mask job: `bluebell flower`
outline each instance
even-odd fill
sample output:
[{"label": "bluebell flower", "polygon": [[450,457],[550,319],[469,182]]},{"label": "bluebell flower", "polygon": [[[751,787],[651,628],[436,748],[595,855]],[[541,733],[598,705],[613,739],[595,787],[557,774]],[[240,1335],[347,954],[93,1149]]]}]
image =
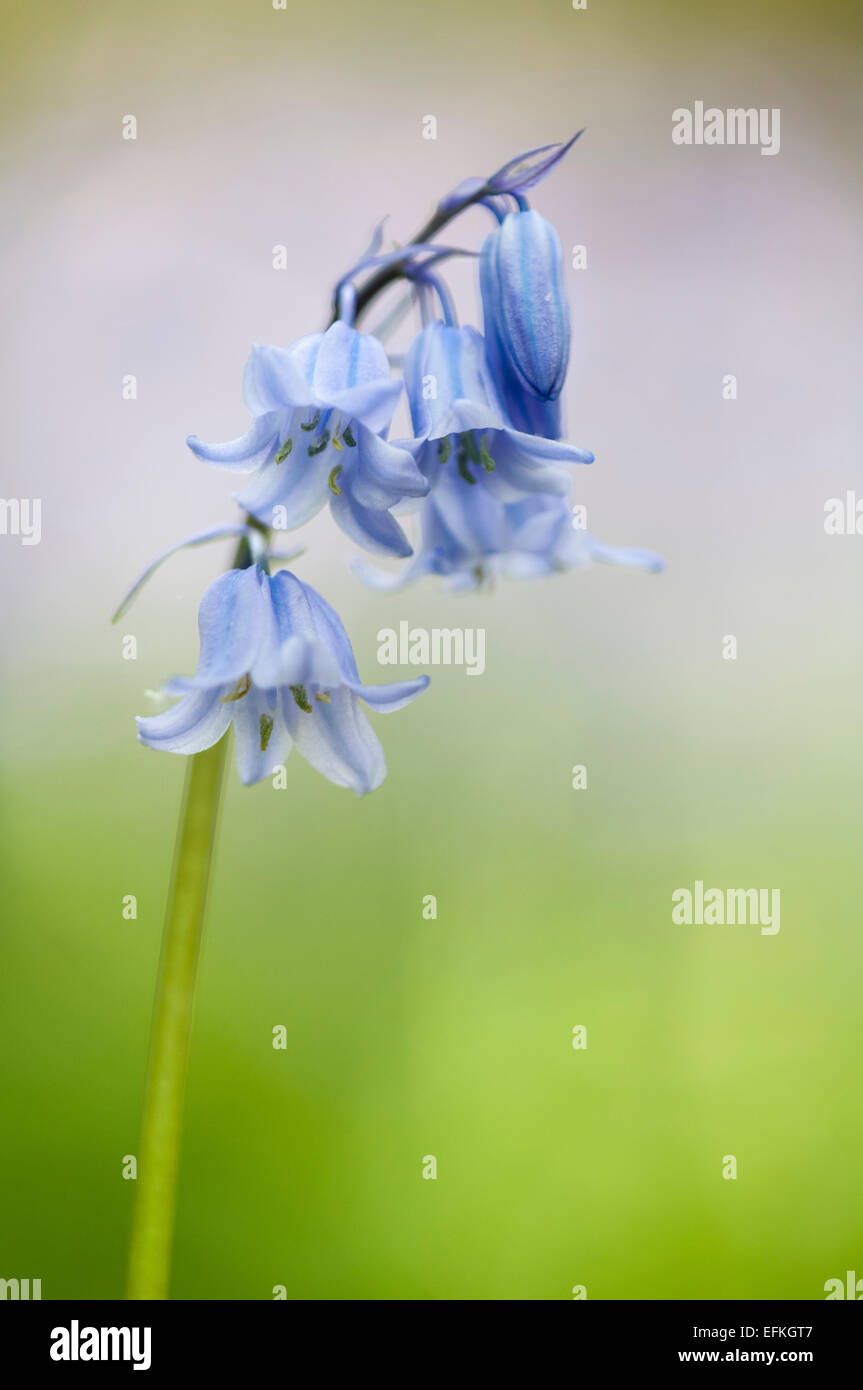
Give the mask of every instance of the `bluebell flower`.
[{"label": "bluebell flower", "polygon": [[569,360],[571,329],[560,241],[552,225],[534,209],[509,213],[483,243],[480,264],[480,283],[488,358],[508,418],[515,427],[557,439],[562,433],[560,398]]},{"label": "bluebell flower", "polygon": [[328,502],[335,521],[356,543],[373,552],[401,557],[412,554],[409,542],[389,509],[406,498],[421,498],[429,489],[409,452],[384,441],[402,385],[391,380],[387,356],[379,340],[337,321],[324,333],[310,334],[286,348],[255,345],[245,369],[244,400],[255,421],[241,438],[221,444],[206,444],[194,435],[186,443],[200,459],[232,471],[254,473],[250,483],[234,497],[245,510],[267,526],[290,530],[308,521]]},{"label": "bluebell flower", "polygon": [[532,495],[564,497],[571,491],[571,478],[561,465],[593,462],[592,452],[513,428],[506,423],[487,360],[482,336],[472,327],[459,328],[439,321],[427,325],[413,342],[405,360],[404,373],[415,437],[406,442],[431,487],[422,509],[423,548],[405,574],[411,578],[422,572],[450,573],[449,559],[460,569],[464,553],[479,556],[497,554],[503,545],[504,507]]},{"label": "bluebell flower", "polygon": [[426,326],[415,338],[405,360],[404,375],[415,438],[407,443],[433,490],[444,472],[456,472],[466,487],[480,489],[506,501],[518,501],[527,493],[568,494],[572,481],[561,465],[591,463],[595,457],[590,451],[513,428],[508,422],[486,355],[483,337],[473,327],[457,327],[437,321]]},{"label": "bluebell flower", "polygon": [[481,485],[469,489],[455,471],[442,475],[423,507],[420,517],[422,540],[415,557],[397,574],[384,573],[361,561],[354,562],[354,571],[372,587],[392,592],[427,574],[444,576],[451,590],[470,590],[498,577],[523,579],[586,568],[595,561],[656,572],[665,567],[662,558],[650,550],[607,546],[576,524],[573,509],[566,497],[536,493],[528,494],[513,502],[505,502]]},{"label": "bluebell flower", "polygon": [[385,713],[407,704],[428,685],[428,677],[378,686],[361,684],[351,645],[338,615],[315,590],[284,569],[271,577],[258,564],[245,569],[228,571],[213,582],[203,596],[199,611],[200,657],[195,677],[174,679],[165,689],[183,698],[165,713],[137,719],[139,740],[149,748],[194,755],[216,743],[233,723],[239,774],[245,784],[258,782],[284,762],[292,747],[336,785],[350,787],[359,797],[380,785],[387,772],[382,748],[359,702]]}]

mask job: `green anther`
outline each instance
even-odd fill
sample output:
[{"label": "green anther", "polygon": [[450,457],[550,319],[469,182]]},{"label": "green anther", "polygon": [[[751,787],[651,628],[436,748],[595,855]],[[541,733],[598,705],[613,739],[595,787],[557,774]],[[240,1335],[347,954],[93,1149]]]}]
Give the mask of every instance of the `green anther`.
[{"label": "green anther", "polygon": [[480,461],[485,471],[490,472],[494,470],[495,466],[495,462],[488,449],[484,436],[480,444]]},{"label": "green anther", "polygon": [[349,424],[343,429],[342,433],[344,442],[349,447],[356,447],[356,441],[354,437]]},{"label": "green anther", "polygon": [[321,412],[317,411],[310,422],[302,422],[300,428],[306,431],[311,431],[317,428],[320,422],[321,416]]},{"label": "green anther", "polygon": [[265,753],[274,727],[274,720],[269,714],[263,713],[260,716],[260,750]]},{"label": "green anther", "polygon": [[328,480],[328,487],[335,496],[341,495],[341,490],[336,483],[336,479],[342,471],[342,465],[336,465],[330,472]]},{"label": "green anther", "polygon": [[332,443],[334,448],[339,452],[343,452],[343,444],[341,440],[338,436],[337,430],[332,437]]},{"label": "green anther", "polygon": [[325,428],[319,439],[316,443],[309,445],[307,451],[310,456],[314,456],[323,452],[329,443],[330,439],[330,431]]},{"label": "green anther", "polygon": [[480,456],[475,435],[472,431],[466,431],[461,436],[461,441],[463,449],[472,463],[476,464],[480,464]]},{"label": "green anther", "polygon": [[275,463],[279,464],[285,460],[291,453],[293,446],[293,441],[291,437],[288,437],[275,456]]},{"label": "green anther", "polygon": [[312,707],[309,701],[306,689],[304,685],[290,685],[290,689],[296,704],[302,711],[312,713]]},{"label": "green anther", "polygon": [[315,696],[316,701],[331,704],[331,697],[329,692],[318,692]]},{"label": "green anther", "polygon": [[438,457],[441,464],[446,464],[450,456],[451,450],[451,441],[449,436],[445,436],[438,441]]},{"label": "green anther", "polygon": [[464,451],[460,450],[458,454],[458,470],[462,478],[468,483],[472,485],[476,484],[476,480],[471,474],[467,466],[467,458]]}]

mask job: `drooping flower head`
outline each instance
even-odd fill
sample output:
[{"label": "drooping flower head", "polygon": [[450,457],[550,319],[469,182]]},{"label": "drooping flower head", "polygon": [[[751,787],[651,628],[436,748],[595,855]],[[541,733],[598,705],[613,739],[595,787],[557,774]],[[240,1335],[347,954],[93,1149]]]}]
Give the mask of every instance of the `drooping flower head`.
[{"label": "drooping flower head", "polygon": [[503,558],[516,553],[514,530],[519,514],[512,510],[532,499],[545,507],[556,504],[555,515],[572,517],[565,500],[573,483],[562,465],[592,462],[591,452],[510,427],[504,420],[481,335],[473,327],[458,328],[438,322],[428,325],[416,338],[405,361],[405,379],[416,438],[408,443],[431,487],[420,513],[422,545],[400,576],[377,576],[365,566],[356,566],[361,574],[379,587],[395,587],[428,572],[447,576],[460,588],[475,584],[504,567]]},{"label": "drooping flower head", "polygon": [[337,321],[324,333],[310,334],[286,348],[255,345],[245,369],[244,400],[255,421],[243,437],[221,444],[206,444],[194,435],[186,441],[198,458],[229,470],[254,474],[248,485],[234,497],[242,507],[266,526],[285,531],[304,524],[328,502],[334,519],[356,543],[376,553],[405,557],[411,553],[410,543],[389,509],[406,498],[421,498],[429,489],[409,452],[384,440],[402,385],[391,380],[387,354],[378,339]]},{"label": "drooping flower head", "polygon": [[166,692],[183,696],[177,705],[162,714],[137,719],[139,740],[150,748],[183,754],[197,753],[215,744],[233,723],[240,777],[247,784],[260,781],[286,760],[292,747],[336,785],[349,787],[359,796],[378,787],[387,773],[381,746],[359,702],[379,712],[396,711],[428,686],[428,677],[378,686],[361,684],[350,642],[337,614],[314,589],[283,569],[271,578],[259,564],[245,569],[228,571],[213,582],[203,596],[199,611],[200,657],[195,677],[173,679]]},{"label": "drooping flower head", "polygon": [[534,209],[510,212],[486,239],[481,252],[480,281],[486,343],[490,366],[509,420],[517,428],[557,439],[562,433],[560,398],[569,360],[571,329],[560,242],[554,227]]},{"label": "drooping flower head", "polygon": [[592,463],[595,456],[589,451],[513,428],[507,423],[497,386],[486,357],[483,337],[472,327],[456,327],[438,321],[427,325],[416,337],[405,359],[404,374],[415,438],[408,444],[433,489],[444,468],[453,467],[467,487],[485,486],[495,495],[512,502],[531,492],[565,495],[571,490],[571,480],[561,465]]}]

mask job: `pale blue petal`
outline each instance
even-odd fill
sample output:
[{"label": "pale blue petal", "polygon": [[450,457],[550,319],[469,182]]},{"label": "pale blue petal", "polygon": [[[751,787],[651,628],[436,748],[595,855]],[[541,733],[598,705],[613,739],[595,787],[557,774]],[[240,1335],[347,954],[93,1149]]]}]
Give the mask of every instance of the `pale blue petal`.
[{"label": "pale blue petal", "polygon": [[664,570],[666,563],[663,557],[651,550],[633,547],[622,547],[610,546],[591,538],[590,550],[592,559],[618,566],[643,569],[656,574]]},{"label": "pale blue petal", "polygon": [[374,710],[381,713],[393,712],[403,707],[412,701],[429,686],[429,677],[424,675],[415,679],[379,685],[364,685],[360,683],[350,683],[348,688]]},{"label": "pale blue petal", "polygon": [[279,414],[272,411],[256,419],[244,435],[234,440],[223,443],[207,444],[195,435],[187,436],[186,443],[197,458],[229,471],[242,472],[251,472],[265,463],[275,451],[279,433]]},{"label": "pale blue petal", "polygon": [[397,572],[382,571],[361,556],[352,557],[349,564],[352,573],[366,586],[379,592],[390,593],[397,592],[412,582],[430,571],[430,558],[423,553],[419,553]]},{"label": "pale blue petal", "polygon": [[376,433],[386,432],[402,391],[402,382],[387,380],[373,382],[341,391],[331,391],[326,403],[337,410],[343,422],[352,420],[363,423]]},{"label": "pale blue petal", "polygon": [[402,558],[412,554],[412,548],[403,530],[388,511],[363,507],[353,500],[346,490],[339,495],[331,497],[330,507],[334,520],[349,537],[364,548],[374,553]]},{"label": "pale blue petal", "polygon": [[329,702],[313,701],[310,713],[300,709],[288,690],[281,692],[285,722],[299,752],[310,764],[336,785],[352,788],[357,796],[362,796],[378,787],[386,775],[386,765],[381,745],[357,699],[345,686],[333,690]]},{"label": "pale blue petal", "polygon": [[328,650],[337,665],[339,683],[359,682],[359,675],[352,646],[343,624],[338,614],[319,592],[309,585],[301,585],[311,627],[316,639]]},{"label": "pale blue petal", "polygon": [[284,723],[281,703],[276,690],[265,691],[253,685],[247,694],[232,704],[237,766],[241,781],[247,785],[256,783],[271,775],[276,767],[286,762],[292,742]]},{"label": "pale blue petal", "polygon": [[592,451],[583,449],[565,442],[513,430],[507,430],[503,432],[511,444],[526,456],[532,459],[564,465],[591,464],[596,460]]},{"label": "pale blue petal", "polygon": [[467,429],[493,429],[502,427],[503,420],[489,371],[482,337],[472,327],[457,328],[437,322],[425,327],[412,343],[405,360],[404,375],[414,432],[417,437],[432,439]]},{"label": "pale blue petal", "polygon": [[187,694],[171,709],[155,716],[136,718],[139,742],[151,748],[182,754],[194,754],[205,750],[217,742],[227,730],[232,718],[232,706],[220,699],[228,687],[217,687],[213,689],[191,691]]},{"label": "pale blue petal", "polygon": [[[315,456],[308,456],[308,442],[313,436],[298,429],[293,436],[294,446],[289,456],[280,462],[271,459],[234,498],[241,507],[272,528],[277,518],[281,524],[276,529],[291,530],[304,524],[322,508],[330,494],[326,482],[333,466],[331,446]],[[286,515],[275,518],[275,507],[283,507]]]},{"label": "pale blue petal", "polygon": [[323,335],[310,335],[288,348],[255,344],[246,365],[244,377],[243,393],[246,406],[250,413],[257,416],[286,409],[313,405],[316,400],[313,388],[306,375]]},{"label": "pale blue petal", "polygon": [[[555,442],[512,431],[501,431],[486,442],[496,466],[493,472],[486,475],[488,487],[502,502],[515,503],[527,493],[535,493],[565,497],[572,491],[572,478],[558,463],[578,463],[581,452]],[[553,446],[558,452],[556,460],[549,458],[548,446]]]},{"label": "pale blue petal", "polygon": [[206,591],[201,602],[198,621],[201,647],[197,671],[193,678],[176,678],[165,687],[172,693],[179,693],[185,690],[210,688],[236,682],[249,671],[271,628],[270,603],[262,588],[267,579],[256,565],[247,569],[229,571],[215,580]]},{"label": "pale blue petal", "polygon": [[391,381],[389,362],[382,344],[373,335],[361,333],[341,322],[335,322],[324,334],[315,364],[314,387],[318,400],[337,409],[345,418],[364,423],[376,432],[383,430],[388,426],[401,391],[401,383]]},{"label": "pale blue petal", "polygon": [[[342,682],[341,653],[336,649],[330,632],[317,616],[315,605],[325,603],[316,592],[287,571],[281,571],[268,580],[275,626],[272,639],[262,650],[251,674],[254,681],[263,686],[307,685],[327,689]],[[334,612],[324,605],[337,623]],[[347,639],[342,627],[341,636],[345,643]]]},{"label": "pale blue petal", "polygon": [[432,500],[435,512],[436,533],[431,537],[424,528],[424,541],[444,546],[448,554],[456,552],[461,560],[479,561],[488,554],[496,553],[505,547],[508,533],[504,508],[490,487],[487,476],[480,474],[472,487],[457,474],[453,474],[435,490]]},{"label": "pale blue petal", "polygon": [[342,476],[336,480],[336,485],[345,487],[360,506],[387,510],[406,498],[424,497],[429,492],[429,482],[420,471],[410,451],[386,442],[366,426],[357,425],[356,450],[346,450],[347,460]]}]

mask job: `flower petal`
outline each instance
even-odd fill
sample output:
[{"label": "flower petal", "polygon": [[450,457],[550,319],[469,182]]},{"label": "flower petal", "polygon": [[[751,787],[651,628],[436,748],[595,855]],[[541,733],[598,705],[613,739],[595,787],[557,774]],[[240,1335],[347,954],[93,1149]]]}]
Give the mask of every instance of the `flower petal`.
[{"label": "flower petal", "polygon": [[562,465],[591,464],[596,460],[592,451],[580,448],[562,441],[513,430],[505,430],[504,433],[512,445],[518,448],[527,456],[534,459]]},{"label": "flower petal", "polygon": [[338,614],[319,592],[309,585],[301,585],[314,635],[326,648],[337,665],[340,683],[359,682],[359,675],[350,639]]},{"label": "flower petal", "polygon": [[267,599],[262,588],[265,577],[259,567],[253,566],[243,570],[231,570],[217,578],[206,591],[201,602],[198,621],[201,647],[197,671],[193,678],[176,678],[165,687],[171,693],[181,693],[186,690],[211,688],[235,683],[249,671],[261,646],[272,628]]},{"label": "flower petal", "polygon": [[344,483],[355,500],[362,506],[380,509],[388,509],[406,498],[424,497],[429,492],[429,483],[417,466],[412,453],[385,441],[364,425],[357,424],[356,457],[353,450],[344,474]]},{"label": "flower petal", "polygon": [[418,334],[408,351],[404,365],[404,376],[415,436],[424,439],[433,439],[472,428],[500,428],[503,423],[499,405],[489,371],[482,336],[470,327],[457,328],[438,322],[428,325]]},{"label": "flower petal", "polygon": [[341,391],[331,391],[327,403],[335,408],[343,418],[361,422],[376,433],[383,432],[388,428],[403,388],[400,381],[385,380],[372,382]]},{"label": "flower petal", "polygon": [[353,556],[349,563],[351,572],[368,587],[379,592],[393,593],[399,591],[425,574],[442,572],[436,568],[443,558],[436,552],[426,552],[424,547],[422,552],[417,553],[412,559],[397,572],[387,572],[378,569],[362,556]]},{"label": "flower petal", "polygon": [[[505,548],[508,534],[504,507],[492,489],[490,477],[478,476],[474,485],[470,486],[456,473],[450,473],[438,487],[427,505],[433,505],[438,531],[431,543],[444,546],[448,554],[458,556],[459,562],[478,562],[485,556],[496,553]],[[429,533],[424,529],[424,543]]]},{"label": "flower petal", "polygon": [[291,747],[291,740],[284,722],[281,703],[276,690],[266,691],[253,685],[246,695],[232,704],[237,766],[242,783],[249,785],[258,782],[272,774],[276,767],[285,762]]},{"label": "flower petal", "polygon": [[186,443],[197,458],[227,470],[238,472],[251,472],[263,465],[275,450],[279,429],[278,414],[272,411],[266,414],[261,414],[241,437],[228,442],[207,444],[195,435],[188,435]]},{"label": "flower petal", "polygon": [[610,546],[591,537],[591,558],[601,562],[624,567],[644,569],[653,573],[659,573],[665,569],[666,563],[663,557],[651,550],[634,547],[622,547]]},{"label": "flower petal", "polygon": [[288,348],[254,344],[245,368],[243,391],[246,406],[250,413],[257,416],[290,408],[312,405],[316,400],[311,381],[314,359],[322,341],[323,334],[306,335]]},{"label": "flower petal", "polygon": [[402,558],[412,554],[413,550],[402,528],[388,510],[378,510],[362,506],[352,498],[348,490],[343,490],[340,495],[331,497],[330,506],[334,520],[349,537],[364,548],[374,553]]},{"label": "flower petal", "polygon": [[[327,479],[333,466],[331,459],[334,452],[328,445],[318,454],[309,456],[308,451],[310,435],[298,430],[293,436],[294,444],[291,454],[278,463],[275,456],[234,497],[238,504],[266,525],[273,527],[279,520],[278,530],[291,530],[304,524],[323,507],[328,497]],[[284,516],[275,517],[275,507],[284,507]]]},{"label": "flower petal", "polygon": [[329,703],[314,701],[310,712],[301,710],[288,690],[281,692],[285,722],[299,752],[317,770],[337,785],[351,788],[359,797],[379,786],[386,774],[386,765],[381,745],[359,703],[358,698],[343,686],[332,691]]},{"label": "flower petal", "polygon": [[348,688],[374,710],[381,713],[388,713],[400,709],[412,701],[427,688],[430,682],[428,676],[424,675],[415,679],[379,685],[365,685],[358,683],[349,683]]},{"label": "flower petal", "polygon": [[391,381],[389,362],[383,345],[373,335],[361,333],[342,322],[335,322],[323,336],[314,369],[314,389],[318,400],[337,409],[347,417],[366,424],[377,433],[388,426],[401,391],[401,383]]},{"label": "flower petal", "polygon": [[270,639],[262,645],[258,658],[251,669],[252,680],[258,685],[269,688],[296,685],[314,685],[327,688],[343,683],[339,655],[332,650],[332,643],[320,631],[311,599],[320,597],[288,571],[281,571],[267,581],[271,596],[274,627]]},{"label": "flower petal", "polygon": [[538,493],[557,496],[567,496],[572,490],[572,478],[560,465],[587,462],[585,452],[561,443],[514,431],[505,430],[497,433],[487,444],[496,465],[494,471],[486,476],[489,489],[504,502],[516,502],[527,493]]},{"label": "flower petal", "polygon": [[192,691],[184,696],[174,707],[158,715],[137,718],[138,738],[143,745],[159,750],[183,754],[194,754],[209,748],[219,740],[227,730],[232,718],[232,707],[220,699],[226,688],[218,688]]}]

